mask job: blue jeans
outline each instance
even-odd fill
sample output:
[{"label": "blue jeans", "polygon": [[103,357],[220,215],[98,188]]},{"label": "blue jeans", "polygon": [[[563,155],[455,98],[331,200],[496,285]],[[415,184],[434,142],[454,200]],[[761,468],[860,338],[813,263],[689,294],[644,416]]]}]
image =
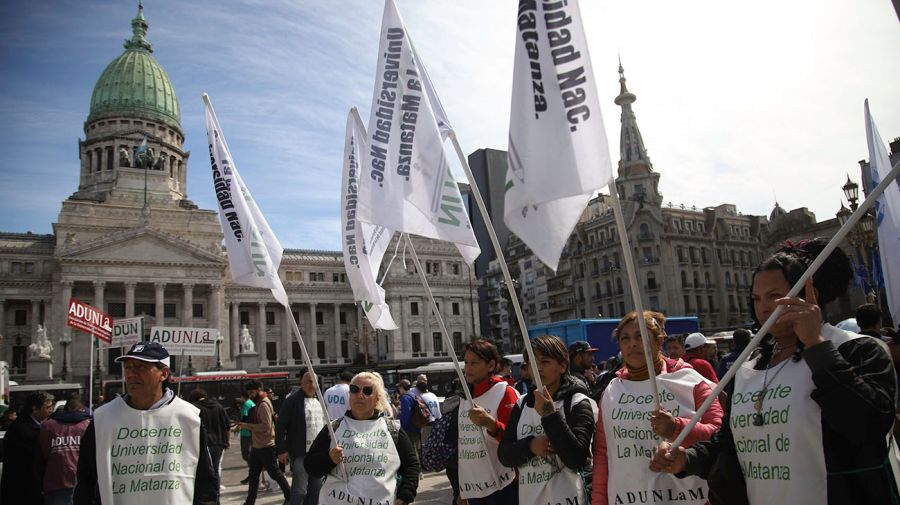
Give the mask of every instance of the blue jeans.
[{"label": "blue jeans", "polygon": [[65,489],[47,492],[44,493],[44,499],[45,505],[72,505],[72,503],[74,488],[70,489]]},{"label": "blue jeans", "polygon": [[304,456],[298,456],[291,460],[292,483],[291,486],[291,505],[318,505],[319,492],[322,486],[323,479],[311,476],[306,471],[303,465],[304,461]]}]

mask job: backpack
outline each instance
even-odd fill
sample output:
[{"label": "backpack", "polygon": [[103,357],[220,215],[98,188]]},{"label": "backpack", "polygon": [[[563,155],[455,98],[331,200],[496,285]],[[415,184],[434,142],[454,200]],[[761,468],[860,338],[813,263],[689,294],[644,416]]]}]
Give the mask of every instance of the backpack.
[{"label": "backpack", "polygon": [[422,449],[421,466],[424,471],[437,472],[445,469],[450,459],[456,451],[456,438],[451,435],[451,427],[456,415],[445,415],[433,423],[431,431]]},{"label": "backpack", "polygon": [[429,425],[429,420],[431,416],[431,412],[427,405],[421,397],[409,395],[413,398],[413,403],[411,415],[411,422],[417,427],[421,428]]}]

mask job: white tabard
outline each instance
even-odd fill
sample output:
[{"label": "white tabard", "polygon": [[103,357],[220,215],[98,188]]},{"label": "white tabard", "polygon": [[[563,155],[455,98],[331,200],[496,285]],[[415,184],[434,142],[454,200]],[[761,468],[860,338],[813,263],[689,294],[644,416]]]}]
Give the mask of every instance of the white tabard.
[{"label": "white tabard", "polygon": [[[653,404],[649,381],[634,381],[617,378],[612,380],[601,396],[601,406],[607,450],[608,474],[608,499],[610,504],[631,504],[670,503],[704,505],[708,498],[708,487],[705,480],[692,476],[680,479],[670,474],[651,472],[648,466],[653,453],[661,440],[652,430],[650,420]],[[706,380],[693,369],[684,368],[677,371],[656,376],[661,406],[677,417],[690,418],[695,412],[693,392],[695,385]]]},{"label": "white tabard", "polygon": [[345,416],[335,431],[338,445],[343,447],[344,457],[343,461],[349,481],[345,480],[341,466],[336,466],[328,475],[319,494],[319,503],[325,505],[355,505],[359,504],[372,505],[394,505],[397,473],[400,467],[399,455],[387,425],[391,420],[381,417],[371,420],[355,420]]},{"label": "white tabard", "polygon": [[[518,489],[520,505],[541,505],[550,504],[583,505],[585,501],[584,487],[580,474],[565,466],[556,454],[548,456],[537,456],[530,459],[522,466],[518,467],[519,472]],[[541,423],[541,417],[533,407],[526,406],[524,401],[520,401],[521,413],[516,431],[518,441],[531,436],[544,436],[544,429]],[[575,393],[571,402],[572,407],[583,401],[594,402],[582,393]],[[564,400],[554,402],[565,420]]]},{"label": "white tabard", "polygon": [[135,410],[119,397],[95,411],[94,422],[96,441],[97,471],[101,501],[106,504],[149,505],[169,504],[178,505],[191,505],[193,501],[195,477],[198,463],[200,440],[200,418],[198,409],[177,397],[170,403],[154,410]]},{"label": "white tabard", "polygon": [[[472,404],[467,400],[462,400],[458,412],[458,459],[460,494],[461,498],[482,498],[504,488],[514,481],[515,473],[514,469],[504,467],[499,461],[497,453],[499,442],[470,420],[468,414]],[[495,417],[508,385],[506,382],[498,382],[482,395],[474,398],[476,404]]]},{"label": "white tabard", "polygon": [[[766,371],[753,369],[756,360],[743,364],[736,375],[730,422],[737,455],[747,488],[750,504],[770,505],[774,503],[788,503],[800,505],[817,505],[827,503],[827,480],[821,426],[821,409],[810,396],[814,388],[811,371],[804,360],[796,362],[790,359],[772,366],[768,373],[769,386],[762,402],[761,413],[765,422],[763,426],[754,426],[755,403],[761,394]],[[836,349],[845,342],[861,336],[826,324],[822,328],[822,338],[832,341]]]}]

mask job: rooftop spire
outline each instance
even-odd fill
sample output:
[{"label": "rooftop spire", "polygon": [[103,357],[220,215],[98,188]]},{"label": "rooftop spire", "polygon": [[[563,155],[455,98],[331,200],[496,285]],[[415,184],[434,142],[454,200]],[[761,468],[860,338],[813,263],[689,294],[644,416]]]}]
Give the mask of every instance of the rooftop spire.
[{"label": "rooftop spire", "polygon": [[152,46],[145,38],[147,31],[149,25],[144,18],[142,0],[138,0],[138,12],[135,18],[132,19],[131,23],[133,35],[131,39],[125,41],[124,47],[128,50],[143,50],[149,52],[153,51]]},{"label": "rooftop spire", "polygon": [[618,71],[620,75],[620,93],[615,99],[615,103],[622,108],[621,117],[620,152],[619,171],[628,166],[640,164],[645,165],[652,170],[652,165],[647,155],[640,131],[637,124],[635,115],[632,109],[632,105],[636,100],[636,96],[627,89],[624,71],[620,57]]}]

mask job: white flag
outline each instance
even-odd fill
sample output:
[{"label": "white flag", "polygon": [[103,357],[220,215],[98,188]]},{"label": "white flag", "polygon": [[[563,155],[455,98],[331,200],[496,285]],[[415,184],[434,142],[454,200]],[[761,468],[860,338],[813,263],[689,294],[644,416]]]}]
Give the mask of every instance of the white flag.
[{"label": "white flag", "polygon": [[354,107],[348,115],[346,129],[342,183],[341,215],[342,219],[343,249],[343,258],[346,272],[354,294],[354,299],[361,302],[368,319],[374,328],[390,330],[397,329],[385,300],[384,290],[378,285],[375,277],[387,247],[394,232],[385,228],[364,223],[357,219],[357,205],[359,197],[359,186],[358,182],[360,163],[365,158],[366,146],[366,132],[357,111]]},{"label": "white flag", "polygon": [[591,196],[610,182],[612,173],[609,151],[577,0],[565,2],[519,2],[508,154],[507,190],[505,196],[504,220],[509,229],[519,236],[547,266],[555,271],[563,248]]},{"label": "white flag", "polygon": [[[895,180],[878,199],[875,205],[876,219],[881,265],[888,305],[895,325],[900,321],[900,258],[900,209],[900,182]],[[887,150],[878,131],[870,112],[868,100],[865,100],[865,118],[870,170],[873,187],[877,186],[890,172],[892,168]]]},{"label": "white flag", "polygon": [[283,249],[240,177],[231,155],[208,96],[203,94],[206,107],[206,124],[214,188],[218,204],[218,212],[224,236],[232,279],[235,283],[254,287],[269,288],[276,300],[284,306],[288,306],[288,299],[278,273]]},{"label": "white flag", "polygon": [[[480,252],[457,184],[451,173],[442,145],[442,136],[425,80],[424,72],[415,57],[415,52],[393,0],[386,0],[384,12],[374,93],[368,130],[368,150],[360,181],[358,219],[394,230],[455,243],[466,262],[471,264]],[[442,127],[446,133],[449,124],[440,110]]]}]

